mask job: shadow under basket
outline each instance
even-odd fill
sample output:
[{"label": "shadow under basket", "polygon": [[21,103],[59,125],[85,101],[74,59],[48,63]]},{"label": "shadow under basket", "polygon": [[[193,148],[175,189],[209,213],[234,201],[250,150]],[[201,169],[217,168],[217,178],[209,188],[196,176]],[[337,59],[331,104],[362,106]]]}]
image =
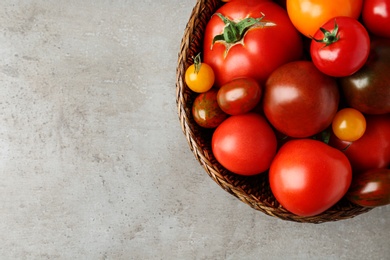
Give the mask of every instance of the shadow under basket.
[{"label": "shadow under basket", "polygon": [[218,163],[213,155],[211,148],[211,138],[213,130],[202,128],[196,124],[193,119],[191,111],[193,102],[197,94],[193,92],[186,86],[184,78],[186,69],[193,63],[193,57],[197,54],[202,51],[203,37],[206,25],[212,15],[221,6],[221,0],[198,0],[192,11],[190,18],[185,29],[180,48],[176,74],[176,100],[179,118],[182,130],[194,155],[209,176],[223,189],[251,207],[268,215],[284,220],[307,223],[320,223],[348,219],[369,211],[370,208],[361,207],[351,203],[345,199],[341,199],[336,205],[319,215],[311,217],[301,217],[289,212],[280,205],[271,192],[268,179],[268,174],[265,173],[250,177],[240,176],[230,172],[224,168]]}]

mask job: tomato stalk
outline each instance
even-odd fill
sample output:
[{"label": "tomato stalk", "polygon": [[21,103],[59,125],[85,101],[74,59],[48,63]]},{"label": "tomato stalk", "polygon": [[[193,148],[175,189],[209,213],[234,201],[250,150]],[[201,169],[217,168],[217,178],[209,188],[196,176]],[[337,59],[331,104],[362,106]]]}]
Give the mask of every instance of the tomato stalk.
[{"label": "tomato stalk", "polygon": [[325,35],[324,36],[322,39],[315,39],[314,37],[310,36],[310,38],[317,42],[326,44],[325,45],[325,47],[330,45],[333,43],[337,42],[340,38],[340,37],[338,34],[339,27],[335,19],[334,23],[334,27],[332,31],[329,31],[324,28],[320,27],[321,32]]},{"label": "tomato stalk", "polygon": [[262,17],[258,18],[254,18],[250,17],[243,19],[237,22],[231,20],[219,13],[216,13],[217,16],[221,18],[221,19],[225,24],[224,30],[223,30],[222,34],[216,35],[213,39],[212,45],[217,41],[222,41],[228,44],[233,44],[238,42],[242,40],[246,32],[251,28],[256,27],[260,27],[273,26],[276,24],[269,22],[261,22],[265,15],[262,12]]},{"label": "tomato stalk", "polygon": [[200,70],[201,66],[201,53],[199,53],[193,58],[194,62],[194,66],[195,70],[194,70],[196,74],[198,74]]}]

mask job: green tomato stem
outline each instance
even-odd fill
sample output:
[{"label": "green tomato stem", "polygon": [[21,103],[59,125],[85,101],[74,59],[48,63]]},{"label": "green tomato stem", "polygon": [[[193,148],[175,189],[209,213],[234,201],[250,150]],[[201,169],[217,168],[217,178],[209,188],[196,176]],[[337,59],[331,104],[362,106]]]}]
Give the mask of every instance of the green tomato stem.
[{"label": "green tomato stem", "polygon": [[225,26],[222,34],[216,35],[213,40],[212,44],[218,41],[222,41],[228,44],[233,44],[238,42],[242,40],[246,32],[251,28],[255,26],[258,27],[272,26],[276,24],[264,22],[261,22],[265,15],[263,13],[261,18],[254,18],[250,17],[243,19],[238,22],[235,22],[231,20],[219,13],[216,13],[217,16],[221,18],[221,19],[225,24]]},{"label": "green tomato stem", "polygon": [[194,61],[195,73],[197,74],[199,73],[201,66],[202,62],[201,64],[201,53],[199,53],[194,57]]},{"label": "green tomato stem", "polygon": [[311,36],[309,37],[313,40],[320,43],[324,43],[326,47],[336,42],[340,39],[340,36],[338,34],[339,28],[335,18],[334,24],[334,27],[332,31],[329,31],[324,28],[321,27],[320,29],[323,34],[324,35],[322,39],[317,39]]}]

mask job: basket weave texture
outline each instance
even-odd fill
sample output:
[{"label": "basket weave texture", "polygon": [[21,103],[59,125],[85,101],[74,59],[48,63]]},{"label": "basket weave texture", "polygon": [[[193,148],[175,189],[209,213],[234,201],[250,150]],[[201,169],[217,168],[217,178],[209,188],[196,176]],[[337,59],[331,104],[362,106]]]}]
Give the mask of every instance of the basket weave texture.
[{"label": "basket weave texture", "polygon": [[194,155],[209,176],[223,189],[251,207],[268,215],[281,219],[291,221],[309,223],[320,223],[348,219],[369,211],[371,209],[358,206],[349,202],[344,198],[333,207],[319,215],[311,217],[300,217],[289,212],[280,205],[273,195],[269,187],[268,174],[264,173],[255,176],[247,177],[237,175],[228,171],[219,164],[214,157],[211,148],[211,142],[212,130],[202,128],[196,124],[192,117],[191,111],[193,102],[197,94],[191,91],[186,85],[184,79],[185,71],[193,62],[193,57],[197,54],[202,51],[203,39],[204,31],[208,21],[221,4],[221,0],[198,0],[192,11],[190,18],[185,29],[180,48],[178,59],[176,75],[176,100],[179,118],[182,130]]}]

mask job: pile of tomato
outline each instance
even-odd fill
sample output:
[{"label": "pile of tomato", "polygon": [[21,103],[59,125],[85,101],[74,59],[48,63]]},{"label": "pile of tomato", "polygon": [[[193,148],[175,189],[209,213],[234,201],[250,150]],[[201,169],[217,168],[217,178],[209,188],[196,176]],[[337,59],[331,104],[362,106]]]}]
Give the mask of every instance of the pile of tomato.
[{"label": "pile of tomato", "polygon": [[213,154],[219,163],[234,174],[249,176],[260,174],[268,174],[271,189],[275,197],[284,208],[299,216],[313,216],[324,212],[344,197],[361,206],[374,207],[390,204],[390,0],[292,0],[282,1],[260,0],[225,0],[223,5],[212,15],[205,29],[203,49],[186,72],[185,81],[188,87],[197,94],[192,106],[193,119],[202,127],[213,129],[211,145]]}]

